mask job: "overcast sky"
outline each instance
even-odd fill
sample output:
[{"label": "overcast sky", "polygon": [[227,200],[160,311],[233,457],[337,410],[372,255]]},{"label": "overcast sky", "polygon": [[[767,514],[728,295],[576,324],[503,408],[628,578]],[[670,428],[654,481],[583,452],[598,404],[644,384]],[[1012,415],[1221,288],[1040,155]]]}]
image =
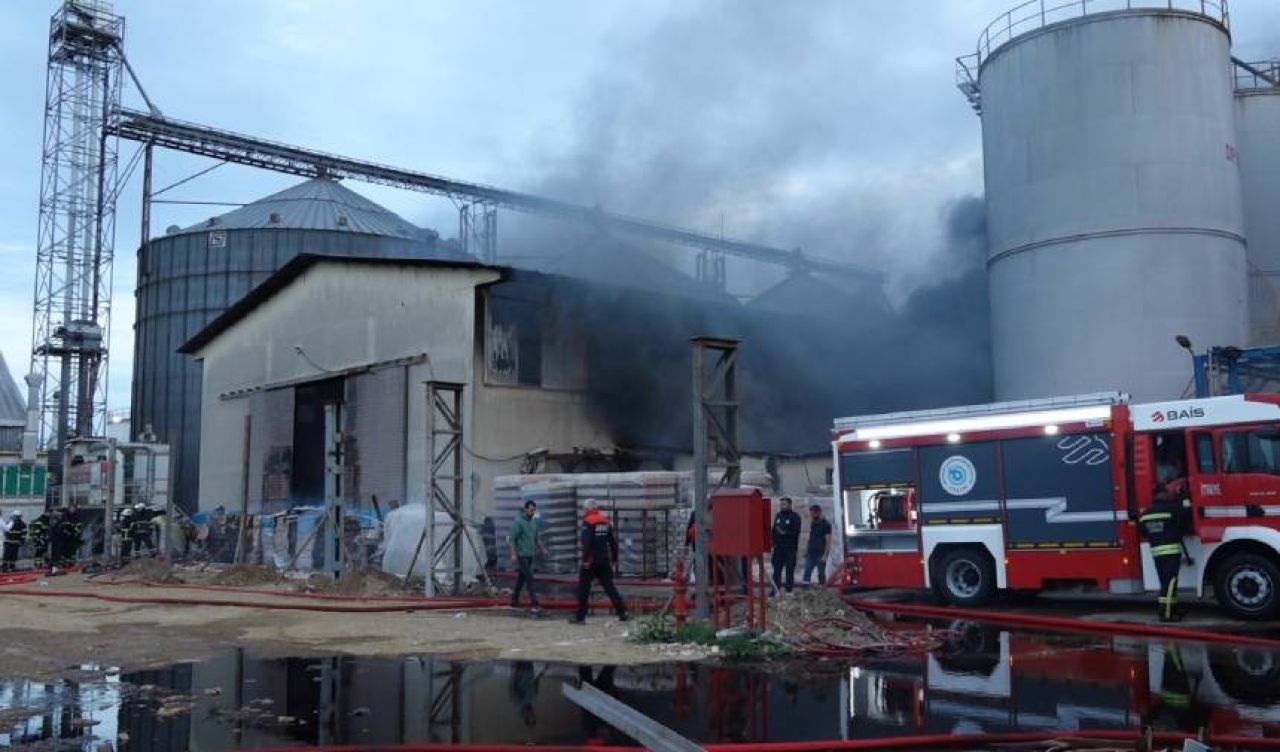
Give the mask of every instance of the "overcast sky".
[{"label": "overcast sky", "polygon": [[[324,150],[509,188],[536,191],[644,217],[886,268],[899,294],[932,274],[941,274],[942,216],[950,200],[982,193],[979,123],[953,85],[953,57],[972,49],[980,29],[1012,4],[1009,0],[759,0],[696,2],[689,0],[396,2],[364,0],[213,0],[201,3],[116,0],[126,19],[126,52],[153,100],[167,115]],[[0,5],[0,349],[17,375],[26,371],[29,353],[48,18],[57,4],[48,0],[4,0]],[[110,407],[128,407],[140,186],[136,178],[124,191],[119,210],[110,378]],[[248,202],[292,184],[296,178],[226,166],[174,192],[183,199]],[[1237,55],[1252,59],[1280,55],[1280,4],[1272,0],[1232,0]],[[352,188],[447,237],[456,234],[455,208],[443,199],[351,183]],[[167,185],[210,163],[163,152],[157,159],[157,186]],[[205,219],[211,209],[158,207],[152,232]],[[733,283],[746,293],[759,278],[740,274]]]}]

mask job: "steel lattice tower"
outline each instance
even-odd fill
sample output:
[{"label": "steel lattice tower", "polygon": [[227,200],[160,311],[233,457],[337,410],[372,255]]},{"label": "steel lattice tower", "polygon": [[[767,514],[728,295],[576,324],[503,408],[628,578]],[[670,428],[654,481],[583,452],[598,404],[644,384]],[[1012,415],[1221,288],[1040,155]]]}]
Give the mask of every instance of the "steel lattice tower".
[{"label": "steel lattice tower", "polygon": [[50,496],[60,491],[64,448],[68,439],[105,433],[107,347],[109,335],[117,167],[117,138],[108,136],[105,125],[119,108],[121,90],[123,18],[112,13],[109,0],[68,0],[52,17],[50,26],[34,304],[31,378],[38,380],[36,391],[41,416],[39,445],[49,449]]}]

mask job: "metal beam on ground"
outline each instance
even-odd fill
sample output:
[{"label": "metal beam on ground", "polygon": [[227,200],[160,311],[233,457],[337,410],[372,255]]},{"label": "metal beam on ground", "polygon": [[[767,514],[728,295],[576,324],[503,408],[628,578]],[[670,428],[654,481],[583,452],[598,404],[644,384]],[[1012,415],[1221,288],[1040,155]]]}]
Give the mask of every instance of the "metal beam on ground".
[{"label": "metal beam on ground", "polygon": [[702,752],[704,748],[613,697],[586,683],[578,689],[567,683],[561,686],[565,697],[641,744],[645,749],[660,752]]}]

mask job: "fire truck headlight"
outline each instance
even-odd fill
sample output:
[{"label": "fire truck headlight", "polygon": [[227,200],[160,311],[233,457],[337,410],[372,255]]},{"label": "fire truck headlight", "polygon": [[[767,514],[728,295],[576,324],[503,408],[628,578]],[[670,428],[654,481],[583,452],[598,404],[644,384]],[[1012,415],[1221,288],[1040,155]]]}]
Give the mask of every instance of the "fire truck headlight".
[{"label": "fire truck headlight", "polygon": [[947,441],[950,443],[958,443],[961,439],[960,434],[956,433],[949,433],[947,436]]},{"label": "fire truck headlight", "polygon": [[879,449],[882,445],[880,439],[873,439],[868,443],[869,448],[874,449]]},{"label": "fire truck headlight", "polygon": [[1056,425],[1046,425],[1044,428],[1044,433],[1051,436],[1059,433],[1059,427]]}]

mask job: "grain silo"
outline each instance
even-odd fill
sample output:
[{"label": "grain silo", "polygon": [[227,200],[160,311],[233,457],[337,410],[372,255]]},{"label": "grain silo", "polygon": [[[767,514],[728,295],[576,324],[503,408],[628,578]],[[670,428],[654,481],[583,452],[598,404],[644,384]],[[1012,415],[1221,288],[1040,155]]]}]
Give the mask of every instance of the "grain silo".
[{"label": "grain silo", "polygon": [[190,337],[300,252],[365,256],[443,256],[433,233],[416,227],[390,211],[331,180],[318,177],[186,229],[170,228],[167,234],[144,244],[138,256],[137,305],[131,423],[137,433],[149,428],[176,453],[174,474],[175,500],[190,509],[195,507],[198,486],[201,371],[198,363],[176,352]]},{"label": "grain silo", "polygon": [[1186,334],[1199,346],[1243,344],[1246,333],[1245,245],[1235,143],[1229,35],[1225,6],[1211,0],[1121,0],[1089,3],[1026,3],[998,19],[981,34],[976,54],[959,59],[960,85],[982,117],[988,223],[988,262],[996,398],[1001,400],[1122,389],[1141,399],[1173,398],[1182,394],[1191,376],[1187,356],[1174,342],[1175,335]]},{"label": "grain silo", "polygon": [[1236,69],[1235,111],[1245,234],[1248,239],[1249,331],[1251,344],[1280,345],[1280,213],[1275,209],[1280,196],[1280,85],[1280,60],[1241,64]]}]

